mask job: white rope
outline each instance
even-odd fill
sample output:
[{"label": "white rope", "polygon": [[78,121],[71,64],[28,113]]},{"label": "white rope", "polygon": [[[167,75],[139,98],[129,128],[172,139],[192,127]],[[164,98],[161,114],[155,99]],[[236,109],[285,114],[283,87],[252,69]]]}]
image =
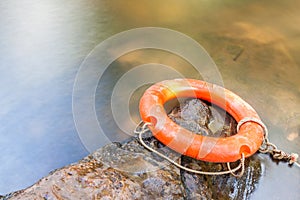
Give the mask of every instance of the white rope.
[{"label": "white rope", "polygon": [[238,122],[237,128],[237,132],[239,132],[240,128],[244,123],[249,122],[254,122],[261,126],[263,128],[264,132],[264,138],[268,138],[268,130],[265,124],[260,120],[256,118],[248,117],[246,117],[244,118]]},{"label": "white rope", "polygon": [[[144,123],[142,120],[137,126],[135,130],[134,129],[134,133],[139,135],[139,139],[141,144],[147,149],[152,152],[165,159],[179,168],[193,173],[205,175],[220,175],[229,174],[229,173],[236,177],[241,177],[243,174],[245,170],[245,158],[244,154],[242,154],[242,158],[240,160],[240,164],[232,170],[229,162],[227,165],[228,170],[219,172],[213,172],[201,171],[192,169],[185,167],[166,156],[149,146],[143,141],[142,136],[143,134],[149,130],[147,127],[151,123]],[[261,126],[263,128],[264,134],[264,139],[262,144],[259,150],[262,153],[270,153],[273,157],[275,159],[288,161],[291,165],[293,164],[300,168],[300,164],[297,159],[298,159],[299,155],[295,153],[288,154],[278,149],[273,143],[269,142],[268,135],[268,130],[266,126],[260,119],[250,117],[246,117],[244,118],[238,122],[237,128],[237,132],[239,132],[241,126],[246,123],[249,122],[254,122]],[[236,172],[241,169],[240,173],[236,174],[235,172]],[[136,130],[141,126],[141,130],[140,131]]]},{"label": "white rope", "polygon": [[[227,171],[213,172],[201,171],[192,169],[185,167],[166,156],[149,146],[143,141],[142,137],[143,133],[147,132],[149,129],[145,127],[151,124],[150,123],[146,123],[140,122],[137,126],[134,132],[139,135],[139,139],[141,144],[147,149],[151,151],[161,157],[165,159],[179,168],[193,173],[205,175],[218,175],[231,174],[236,177],[240,177],[243,175],[244,171],[244,164],[245,158],[243,153],[242,156],[241,161],[239,165],[233,169],[230,168],[230,163],[227,163],[228,169]],[[137,129],[142,123],[143,125],[141,131],[137,131]],[[234,173],[240,169],[242,169],[240,173],[238,174],[236,174]]]},{"label": "white rope", "polygon": [[[243,174],[245,170],[245,165],[244,164],[240,167],[242,167],[241,172],[239,174],[231,173],[232,175],[239,178],[242,177]],[[243,153],[242,154],[241,163],[244,163],[245,159],[245,157]],[[227,162],[227,167],[230,171],[231,169],[231,167],[229,162]]]}]

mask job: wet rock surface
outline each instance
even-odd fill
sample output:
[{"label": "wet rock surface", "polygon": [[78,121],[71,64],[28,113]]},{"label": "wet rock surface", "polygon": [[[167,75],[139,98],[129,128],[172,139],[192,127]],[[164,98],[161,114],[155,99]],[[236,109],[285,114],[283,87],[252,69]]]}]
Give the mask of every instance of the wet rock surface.
[{"label": "wet rock surface", "polygon": [[[262,172],[260,163],[256,156],[253,156],[245,161],[245,174],[240,178],[229,175],[214,176],[200,175],[181,170],[182,183],[185,189],[187,199],[249,199],[251,194],[256,188],[259,178]],[[236,134],[236,121],[229,115],[219,108],[211,105],[208,105],[197,99],[189,99],[180,108],[174,108],[171,114],[171,119],[185,128],[197,134],[201,134],[210,136],[225,137]],[[181,164],[186,167],[197,170],[204,171],[224,171],[228,169],[225,163],[210,163],[196,160],[186,156],[181,156]],[[200,127],[205,131],[197,131],[201,129],[194,127]],[[233,163],[233,167],[237,166],[237,163]]]},{"label": "wet rock surface", "polygon": [[[244,174],[240,179],[230,175],[212,176],[198,175],[181,170],[158,156],[148,151],[139,143],[137,138],[134,137],[122,143],[112,143],[96,151],[78,162],[54,171],[29,188],[1,197],[0,199],[94,199],[249,199],[252,193],[255,189],[261,175],[261,166],[259,160],[254,156],[246,160],[246,166]],[[202,134],[210,136],[226,137],[235,133],[236,122],[227,114],[223,120],[224,113],[221,110],[196,99],[188,99],[179,107],[173,109],[169,115],[172,120],[184,127],[198,134]],[[194,169],[206,171],[219,171],[226,170],[226,164],[210,163],[199,161],[185,156],[181,156],[163,145],[148,133],[147,133],[144,139],[146,144],[185,166]]]},{"label": "wet rock surface", "polygon": [[[187,199],[248,199],[251,197],[251,193],[254,191],[257,186],[260,177],[262,173],[260,163],[256,156],[254,156],[246,160],[245,165],[246,169],[244,175],[240,178],[235,177],[231,175],[212,176],[204,175],[199,175],[191,173],[181,170],[182,182],[186,191]],[[196,170],[209,171],[222,171],[227,170],[226,164],[221,164],[209,163],[195,160],[188,157],[184,156],[181,163],[183,166],[191,168]]]},{"label": "wet rock surface", "polygon": [[[183,187],[181,183],[180,172],[176,167],[156,158],[142,148],[136,139],[133,138],[123,144],[117,143],[113,143],[106,146],[93,153],[77,163],[65,167],[54,171],[34,185],[24,190],[8,195],[1,199],[94,199],[183,199],[185,195]],[[154,147],[157,142],[154,138],[149,138],[148,143]],[[170,151],[168,156],[172,157],[176,154]],[[179,159],[181,157],[175,156]]]}]

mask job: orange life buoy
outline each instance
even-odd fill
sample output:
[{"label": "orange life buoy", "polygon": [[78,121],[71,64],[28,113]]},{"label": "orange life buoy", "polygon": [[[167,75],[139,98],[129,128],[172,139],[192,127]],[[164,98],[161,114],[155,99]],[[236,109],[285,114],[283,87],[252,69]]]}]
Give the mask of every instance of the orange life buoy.
[{"label": "orange life buoy", "polygon": [[168,117],[164,108],[164,104],[168,101],[175,98],[190,97],[198,98],[208,101],[221,107],[225,110],[238,122],[245,118],[249,118],[260,120],[259,116],[251,106],[234,93],[222,87],[213,84],[198,80],[190,79],[176,79],[159,82],[153,85],[146,90],[140,101],[139,109],[143,121],[148,124],[149,128],[157,139],[172,149],[184,155],[200,160],[211,162],[234,162],[241,158],[242,153],[246,158],[252,155],[261,147],[264,137],[264,131],[260,124],[249,121],[241,125],[237,134],[229,137],[221,138],[204,136],[195,134],[181,127],[175,123]]}]

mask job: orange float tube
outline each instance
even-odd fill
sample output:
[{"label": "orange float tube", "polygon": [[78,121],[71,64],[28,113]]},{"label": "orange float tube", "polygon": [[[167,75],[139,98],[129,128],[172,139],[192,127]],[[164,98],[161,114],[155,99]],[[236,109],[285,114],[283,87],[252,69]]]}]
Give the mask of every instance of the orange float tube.
[{"label": "orange float tube", "polygon": [[260,120],[259,116],[251,106],[234,93],[222,87],[199,80],[189,79],[176,79],[159,82],[153,85],[146,90],[140,101],[139,109],[143,122],[148,123],[148,127],[157,139],[172,149],[184,155],[200,160],[211,162],[233,162],[241,159],[243,153],[246,158],[252,155],[261,147],[264,137],[264,131],[260,124],[250,121],[242,124],[237,134],[223,138],[211,137],[195,134],[173,122],[168,116],[164,108],[164,104],[168,101],[175,98],[183,98],[190,97],[202,99],[210,102],[219,106],[225,110],[238,122],[245,118],[249,118]]}]

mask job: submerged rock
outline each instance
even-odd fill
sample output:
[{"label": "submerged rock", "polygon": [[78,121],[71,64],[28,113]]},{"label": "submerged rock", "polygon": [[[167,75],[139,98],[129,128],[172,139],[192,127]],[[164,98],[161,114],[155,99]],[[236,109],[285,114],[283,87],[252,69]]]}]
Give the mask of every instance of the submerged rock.
[{"label": "submerged rock", "polygon": [[[52,172],[48,175],[29,188],[0,197],[0,199],[79,199],[249,199],[250,195],[255,189],[261,174],[261,166],[259,160],[254,156],[246,160],[246,166],[244,174],[240,179],[230,175],[214,176],[207,176],[194,174],[181,170],[155,154],[147,150],[133,137],[127,141],[120,143],[112,143],[101,148],[80,161]],[[169,116],[174,121],[184,127],[198,134],[202,134],[215,137],[226,137],[236,133],[236,124],[235,120],[220,109],[207,104],[197,99],[188,99],[179,107],[173,109]],[[184,156],[178,154],[165,146],[158,141],[148,131],[144,139],[146,144],[185,166],[194,169],[206,171],[217,171],[226,170],[226,166],[222,164],[209,163],[200,161]]]}]

